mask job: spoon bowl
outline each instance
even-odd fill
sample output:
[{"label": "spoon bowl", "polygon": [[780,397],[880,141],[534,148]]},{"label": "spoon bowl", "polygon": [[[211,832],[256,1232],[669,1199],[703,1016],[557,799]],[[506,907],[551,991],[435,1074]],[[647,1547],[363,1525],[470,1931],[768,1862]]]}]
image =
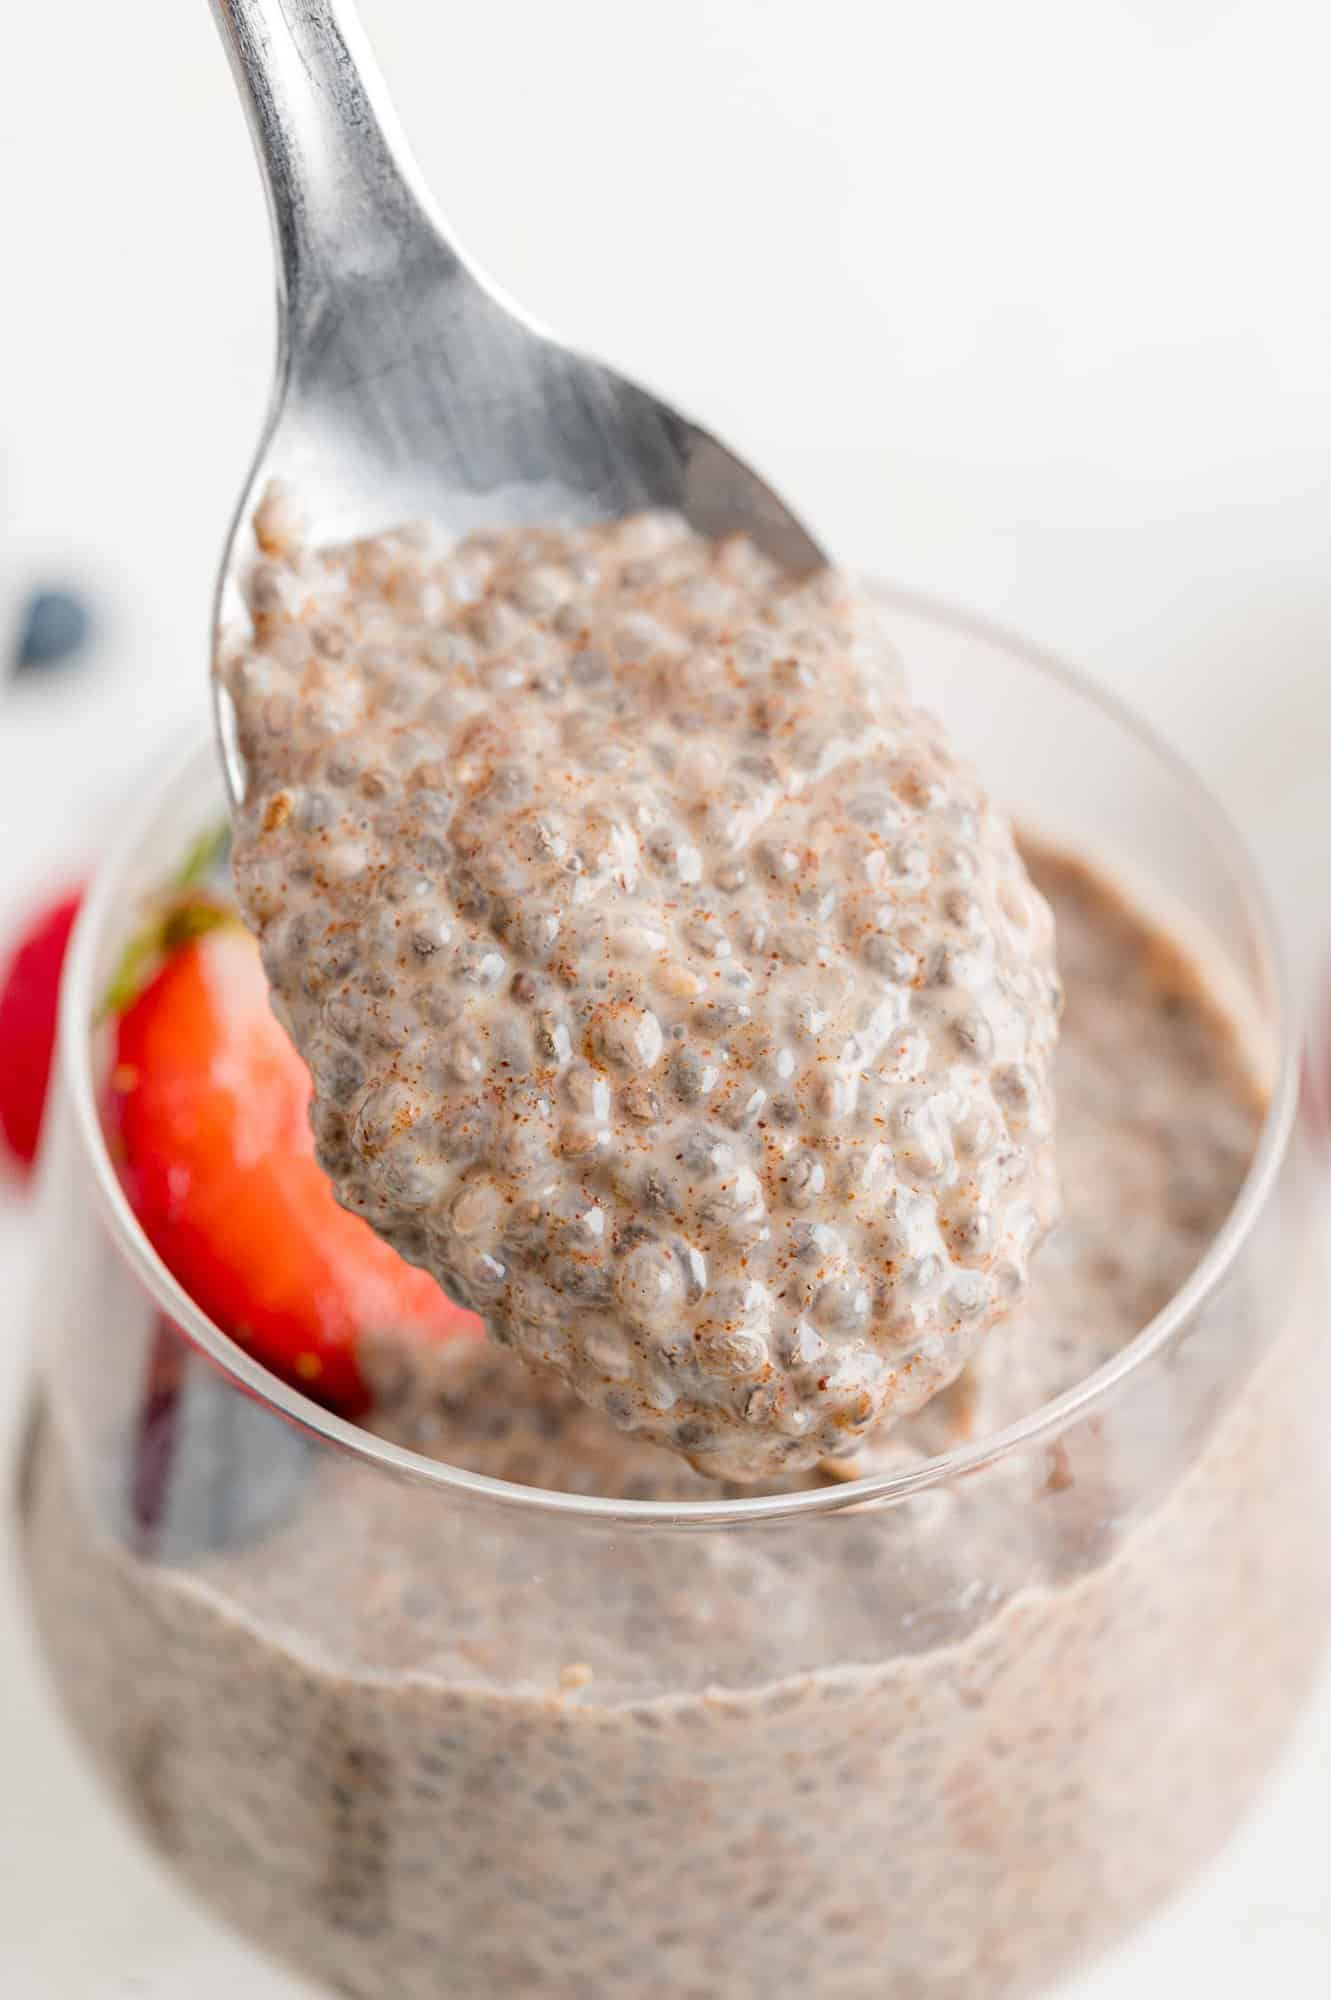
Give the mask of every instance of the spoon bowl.
[{"label": "spoon bowl", "polygon": [[[250,519],[263,488],[278,480],[297,497],[312,541],[326,543],[379,532],[409,519],[428,518],[452,534],[531,521],[592,522],[657,507],[675,509],[709,537],[742,531],[791,572],[809,571],[826,560],[812,536],[766,484],[709,432],[615,371],[558,343],[498,296],[455,249],[411,158],[364,36],[347,0],[211,0],[251,124],[270,207],[278,272],[279,344],[273,399],[224,554],[216,600],[214,638],[244,612],[240,581],[255,551]],[[244,778],[228,696],[214,678],[215,710],[231,802],[243,796]]]}]

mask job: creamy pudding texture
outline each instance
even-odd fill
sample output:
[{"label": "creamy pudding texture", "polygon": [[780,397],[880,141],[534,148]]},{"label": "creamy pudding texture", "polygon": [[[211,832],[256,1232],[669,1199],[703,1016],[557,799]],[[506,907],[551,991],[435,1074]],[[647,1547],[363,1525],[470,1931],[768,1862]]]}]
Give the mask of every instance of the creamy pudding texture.
[{"label": "creamy pudding texture", "polygon": [[[260,1940],[356,2000],[786,2000],[1019,2000],[1134,1923],[1222,1840],[1283,1738],[1317,1661],[1327,1602],[1324,1308],[1296,1295],[1292,1259],[1272,1255],[1251,1284],[1239,1274],[1191,1335],[1076,1429],[900,1507],[722,1534],[590,1536],[585,1524],[457,1503],[316,1450],[284,1475],[268,1530],[154,1563],[116,1539],[114,1498],[133,1478],[125,1438],[99,1433],[78,1465],[58,1397],[28,1455],[24,1520],[38,1619],[72,1716],[148,1836],[195,1887]],[[1114,1354],[1183,1281],[1226,1217],[1251,1156],[1263,1102],[1254,1067],[1187,959],[1077,863],[1035,853],[1031,869],[1055,908],[1067,998],[1057,1069],[1065,1211],[1025,1298],[958,1383],[872,1448],[915,1454],[988,1431]],[[492,1474],[639,1497],[716,1495],[677,1454],[611,1430],[560,1384],[481,1344],[456,1347],[426,1371],[376,1342],[381,1431]],[[184,1429],[165,1515],[254,1480],[255,1445],[228,1468],[226,1441],[258,1422],[260,1448],[283,1461],[293,1434],[239,1395],[219,1425],[206,1399],[228,1394],[196,1360],[194,1430]]]},{"label": "creamy pudding texture", "polygon": [[[1062,1219],[1036,1261],[1027,1296],[983,1344],[957,1382],[885,1434],[869,1440],[844,1473],[906,1469],[931,1456],[1003,1429],[1086,1379],[1146,1325],[1186,1280],[1224,1220],[1251,1157],[1263,1097],[1240,1045],[1205,995],[1192,962],[1096,874],[1071,858],[1028,843],[1023,848],[1032,879],[1054,913],[1066,1002],[1055,1067]],[[482,1349],[406,1350],[390,1337],[366,1339],[361,1360],[376,1393],[372,1427],[433,1456],[536,1486],[641,1499],[715,1497],[716,1483],[631,1436],[617,1439],[557,1381],[534,1377],[525,1385],[509,1357]],[[985,1547],[995,1556],[1008,1524],[995,1514],[991,1542],[980,1516],[970,1522],[963,1546],[970,1561]],[[800,1483],[823,1483],[816,1468]]]},{"label": "creamy pudding texture", "polygon": [[752,1480],[842,1457],[948,1385],[1028,1287],[1030,1261],[1056,1213],[1051,1071],[1059,1002],[1050,915],[978,779],[907,697],[872,606],[832,573],[791,581],[743,540],[709,544],[672,516],[474,537],[445,555],[422,530],[318,552],[303,547],[289,508],[272,494],[255,517],[262,555],[250,582],[251,635],[222,655],[249,780],[237,826],[236,877],[280,1013],[313,1073],[320,1158],[343,1202],[484,1319],[494,1340],[561,1378],[616,1426],[670,1446],[713,1475]]}]

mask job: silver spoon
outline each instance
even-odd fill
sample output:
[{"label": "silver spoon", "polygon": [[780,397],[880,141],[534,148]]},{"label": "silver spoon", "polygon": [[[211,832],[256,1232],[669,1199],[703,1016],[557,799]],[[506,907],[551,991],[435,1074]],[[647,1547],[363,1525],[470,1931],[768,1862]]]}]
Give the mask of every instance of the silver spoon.
[{"label": "silver spoon", "polygon": [[[339,541],[426,516],[453,532],[526,521],[584,521],[617,517],[652,505],[676,508],[708,536],[743,530],[791,570],[806,570],[826,560],[812,537],[763,482],[709,433],[615,372],[562,346],[504,303],[455,251],[411,157],[349,0],[211,0],[247,110],[268,196],[278,267],[279,341],[274,393],[256,458],[229,537],[214,610],[217,630],[241,612],[239,581],[254,550],[249,518],[268,480],[279,479],[298,497],[314,542]],[[215,680],[214,708],[232,801],[243,796],[244,776],[229,702]]]}]

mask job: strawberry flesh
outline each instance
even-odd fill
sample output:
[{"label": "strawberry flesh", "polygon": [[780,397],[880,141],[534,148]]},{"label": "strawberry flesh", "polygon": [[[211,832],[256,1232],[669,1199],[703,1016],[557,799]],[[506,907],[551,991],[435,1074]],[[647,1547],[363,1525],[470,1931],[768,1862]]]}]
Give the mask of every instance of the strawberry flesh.
[{"label": "strawberry flesh", "polygon": [[31,1167],[37,1151],[54,1050],[60,977],[68,941],[80,899],[76,893],[47,909],[20,938],[0,976],[0,1132],[15,1159],[24,1170]]},{"label": "strawberry flesh", "polygon": [[124,1181],[135,1213],[158,1254],[204,1312],[259,1361],[327,1406],[350,1417],[364,1413],[370,1399],[357,1354],[361,1334],[374,1332],[415,1344],[476,1335],[481,1323],[451,1303],[429,1275],[408,1265],[361,1220],[340,1208],[316,1159],[308,1117],[311,1079],[271,1010],[256,944],[240,927],[228,925],[195,938],[174,953],[118,1020],[109,1109]]}]

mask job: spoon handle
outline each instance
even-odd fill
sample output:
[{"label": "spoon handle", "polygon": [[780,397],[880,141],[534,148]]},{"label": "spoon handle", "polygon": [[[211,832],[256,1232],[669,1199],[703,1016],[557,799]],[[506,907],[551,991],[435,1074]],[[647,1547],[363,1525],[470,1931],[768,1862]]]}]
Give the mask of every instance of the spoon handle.
[{"label": "spoon handle", "polygon": [[379,279],[426,240],[436,261],[448,247],[388,97],[388,92],[349,0],[210,0],[247,113],[268,197],[287,316],[297,320],[318,314],[330,291],[358,280]]}]

